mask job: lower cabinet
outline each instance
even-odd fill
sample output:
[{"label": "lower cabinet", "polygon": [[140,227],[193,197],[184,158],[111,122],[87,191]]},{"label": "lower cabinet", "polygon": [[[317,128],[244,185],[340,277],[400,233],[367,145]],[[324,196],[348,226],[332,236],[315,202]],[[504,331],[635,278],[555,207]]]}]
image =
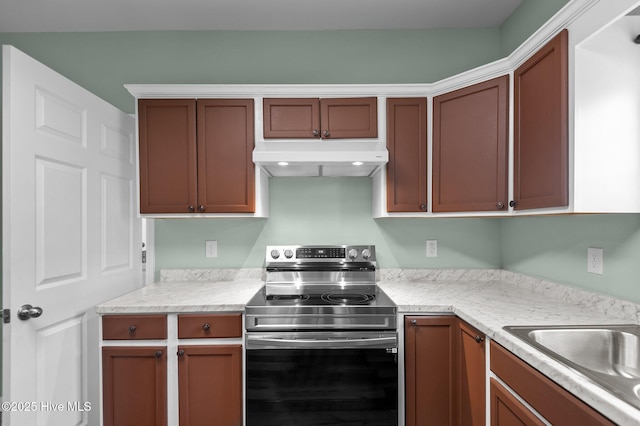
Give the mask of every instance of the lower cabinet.
[{"label": "lower cabinet", "polygon": [[[615,424],[606,418],[555,383],[501,346],[492,341],[490,346],[491,370],[509,387],[550,423],[556,426],[569,426],[578,425],[582,426],[609,425]],[[491,425],[536,425],[540,424],[530,410],[510,395],[506,389],[492,379],[491,390]]]},{"label": "lower cabinet", "polygon": [[405,422],[407,426],[420,425],[485,425],[485,367],[484,336],[463,321],[452,315],[436,316],[405,316]]},{"label": "lower cabinet", "polygon": [[167,353],[165,346],[151,347],[136,347],[116,346],[102,348],[103,380],[103,402],[104,426],[124,426],[128,425],[145,426],[158,426],[167,424]]},{"label": "lower cabinet", "polygon": [[242,330],[242,313],[219,313],[214,314],[124,315],[106,315],[102,317],[102,357],[103,419],[105,426],[164,426],[168,425],[193,426],[197,425],[218,426],[242,426],[243,419]]},{"label": "lower cabinet", "polygon": [[201,425],[242,426],[242,345],[196,346],[188,346],[184,345],[178,347],[179,412],[180,426],[195,425]]},{"label": "lower cabinet", "polygon": [[545,424],[533,414],[530,410],[494,379],[490,379],[490,398],[491,426],[542,426]]}]

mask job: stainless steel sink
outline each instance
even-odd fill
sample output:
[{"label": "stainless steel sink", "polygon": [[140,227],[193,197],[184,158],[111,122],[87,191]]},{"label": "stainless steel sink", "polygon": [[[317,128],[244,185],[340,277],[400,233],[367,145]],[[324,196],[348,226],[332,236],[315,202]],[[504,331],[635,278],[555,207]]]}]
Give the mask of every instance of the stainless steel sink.
[{"label": "stainless steel sink", "polygon": [[549,356],[579,372],[604,388],[636,407],[640,409],[640,325],[600,325],[598,326],[505,326],[505,330],[521,339]]}]

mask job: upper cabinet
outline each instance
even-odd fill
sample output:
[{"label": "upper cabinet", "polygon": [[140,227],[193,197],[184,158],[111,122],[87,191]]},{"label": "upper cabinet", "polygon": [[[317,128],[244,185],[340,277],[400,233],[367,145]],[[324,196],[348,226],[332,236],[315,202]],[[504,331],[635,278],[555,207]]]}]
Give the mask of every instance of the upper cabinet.
[{"label": "upper cabinet", "polygon": [[377,118],[377,97],[372,97],[359,98],[265,98],[263,102],[264,139],[281,138],[311,138],[334,139],[367,138],[377,138],[378,133]]},{"label": "upper cabinet", "polygon": [[514,71],[514,182],[512,206],[517,210],[568,206],[568,34],[565,29]]},{"label": "upper cabinet", "polygon": [[389,161],[387,167],[387,211],[392,212],[421,212],[427,210],[427,98],[387,98],[387,146],[389,153]]},{"label": "upper cabinet", "polygon": [[138,105],[139,129],[140,202],[140,213],[145,214],[162,214],[251,213],[255,211],[255,183],[254,168],[251,158],[254,142],[254,99],[140,99]]},{"label": "upper cabinet", "polygon": [[433,195],[432,208],[434,212],[500,211],[507,209],[508,191],[508,155],[509,79],[507,75],[438,96],[434,98],[433,117]]}]

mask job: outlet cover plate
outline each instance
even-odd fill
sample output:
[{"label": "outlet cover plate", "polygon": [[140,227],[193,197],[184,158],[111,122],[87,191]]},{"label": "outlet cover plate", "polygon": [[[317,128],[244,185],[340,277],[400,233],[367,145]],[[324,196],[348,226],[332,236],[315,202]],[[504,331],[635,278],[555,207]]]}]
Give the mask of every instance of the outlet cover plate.
[{"label": "outlet cover plate", "polygon": [[587,253],[587,272],[590,273],[601,275],[603,274],[603,248],[588,248]]},{"label": "outlet cover plate", "polygon": [[217,240],[207,240],[206,243],[206,257],[209,258],[217,258],[218,256],[218,249]]},{"label": "outlet cover plate", "polygon": [[426,240],[426,257],[437,257],[438,255],[438,249],[437,245],[438,241],[436,240]]}]

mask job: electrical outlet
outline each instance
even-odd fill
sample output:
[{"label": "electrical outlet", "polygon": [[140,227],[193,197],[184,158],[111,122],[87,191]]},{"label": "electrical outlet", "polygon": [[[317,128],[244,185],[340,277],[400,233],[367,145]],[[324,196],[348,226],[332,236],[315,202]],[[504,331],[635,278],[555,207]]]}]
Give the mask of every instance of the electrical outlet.
[{"label": "electrical outlet", "polygon": [[206,243],[205,254],[207,258],[217,258],[218,256],[218,250],[217,241],[215,240],[207,240]]},{"label": "electrical outlet", "polygon": [[603,248],[588,248],[587,253],[587,272],[590,273],[602,275],[603,273]]},{"label": "electrical outlet", "polygon": [[426,257],[437,257],[438,255],[437,240],[426,240]]}]

